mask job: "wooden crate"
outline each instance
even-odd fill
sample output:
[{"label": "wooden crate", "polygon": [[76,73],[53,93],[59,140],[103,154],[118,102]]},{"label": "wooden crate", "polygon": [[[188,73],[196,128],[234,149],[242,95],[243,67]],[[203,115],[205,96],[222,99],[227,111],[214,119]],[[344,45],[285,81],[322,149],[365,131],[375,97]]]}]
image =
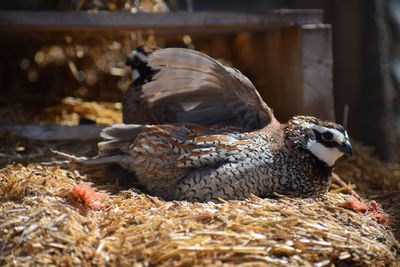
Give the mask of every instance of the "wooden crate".
[{"label": "wooden crate", "polygon": [[[40,38],[66,32],[109,32],[150,31],[165,38],[167,46],[175,46],[183,34],[190,34],[197,49],[205,52],[214,57],[226,59],[251,79],[268,105],[272,107],[278,119],[284,121],[296,114],[314,115],[324,119],[335,120],[332,79],[331,29],[329,25],[322,24],[322,12],[318,10],[277,10],[270,13],[257,14],[222,12],[210,12],[144,13],[132,14],[128,12],[86,12],[0,11],[0,31],[3,38],[19,38],[28,33],[30,37]],[[43,35],[44,31],[51,34]]]}]

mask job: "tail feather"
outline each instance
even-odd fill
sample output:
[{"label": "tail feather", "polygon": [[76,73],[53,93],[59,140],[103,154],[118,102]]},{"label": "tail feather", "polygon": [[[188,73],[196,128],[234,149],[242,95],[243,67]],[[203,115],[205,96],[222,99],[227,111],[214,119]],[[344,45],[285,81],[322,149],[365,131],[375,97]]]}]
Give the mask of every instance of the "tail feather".
[{"label": "tail feather", "polygon": [[104,128],[100,135],[104,138],[109,140],[98,143],[98,148],[100,156],[112,155],[124,153],[128,153],[129,147],[136,138],[139,133],[142,132],[144,126],[136,124],[117,124],[110,127]]},{"label": "tail feather", "polygon": [[143,125],[135,124],[115,124],[115,125],[105,128],[104,128],[100,134],[101,137],[105,139],[113,139],[119,141],[123,141],[134,140],[139,133],[143,130]]}]

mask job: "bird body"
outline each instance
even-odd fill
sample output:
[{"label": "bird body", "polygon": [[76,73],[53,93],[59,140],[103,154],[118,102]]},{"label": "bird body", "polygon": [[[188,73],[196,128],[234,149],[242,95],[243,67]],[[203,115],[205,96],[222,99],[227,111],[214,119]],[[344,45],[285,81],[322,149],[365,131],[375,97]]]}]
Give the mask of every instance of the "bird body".
[{"label": "bird body", "polygon": [[169,48],[155,51],[149,55],[142,50],[134,52],[129,62],[143,69],[134,70],[135,79],[124,100],[124,124],[111,126],[103,130],[102,137],[107,139],[99,144],[99,162],[116,163],[132,174],[148,193],[170,200],[207,201],[217,201],[221,199],[243,199],[252,194],[263,197],[275,193],[311,196],[322,194],[329,189],[331,172],[335,161],[345,153],[351,153],[351,146],[346,132],[341,125],[308,116],[296,116],[284,124],[279,123],[268,106],[261,98],[251,82],[237,70],[224,66],[217,61],[199,52],[180,48]]},{"label": "bird body", "polygon": [[[286,134],[296,132],[296,128],[288,124],[282,125],[276,120],[260,130],[254,131],[229,126],[207,127],[192,124],[158,125],[135,125],[139,130],[137,136],[128,141],[121,141],[118,135],[123,134],[124,125],[115,126],[103,132],[103,136],[110,140],[99,144],[100,156],[107,157],[109,151],[117,147],[125,156],[118,161],[122,167],[135,172],[138,182],[145,187],[146,191],[168,200],[211,201],[218,201],[218,198],[225,199],[243,199],[252,194],[259,196],[266,196],[271,195],[275,192],[283,194],[297,194],[307,196],[319,195],[325,193],[330,185],[330,176],[332,168],[309,151],[301,135],[290,138]],[[298,117],[297,120],[314,120],[314,117]]]}]

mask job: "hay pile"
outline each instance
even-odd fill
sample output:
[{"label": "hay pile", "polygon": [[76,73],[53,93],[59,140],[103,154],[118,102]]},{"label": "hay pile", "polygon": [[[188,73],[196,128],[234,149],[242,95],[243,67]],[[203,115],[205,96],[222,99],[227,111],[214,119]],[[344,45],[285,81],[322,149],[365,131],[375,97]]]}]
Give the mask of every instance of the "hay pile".
[{"label": "hay pile", "polygon": [[70,188],[81,181],[94,182],[99,178],[97,172],[81,177],[77,171],[66,171],[56,167],[44,167],[32,164],[25,167],[21,165],[8,166],[0,171],[1,204],[0,209],[0,264],[15,266],[39,264],[74,265],[131,265],[135,263],[141,265],[188,266],[196,264],[231,265],[244,265],[265,264],[296,266],[328,266],[332,264],[391,265],[400,264],[399,249],[387,226],[379,224],[369,217],[341,207],[345,203],[346,195],[339,193],[329,193],[320,198],[301,199],[278,196],[272,200],[253,197],[245,201],[231,201],[219,204],[209,203],[168,202],[131,190],[122,191],[118,186],[100,183],[96,186],[99,191],[111,193],[101,202],[102,208],[99,212],[90,209],[71,198]]},{"label": "hay pile", "polygon": [[[0,172],[0,265],[19,266],[41,264],[70,265],[108,265],[137,266],[160,265],[166,266],[219,265],[266,265],[307,266],[358,265],[393,266],[400,265],[400,247],[396,238],[400,237],[399,221],[400,217],[399,170],[397,166],[388,166],[373,157],[370,150],[353,142],[355,154],[339,163],[335,171],[346,181],[352,183],[346,188],[354,188],[365,198],[373,198],[382,203],[385,210],[391,217],[391,221],[381,224],[373,219],[374,213],[350,210],[347,189],[334,184],[330,193],[322,197],[305,199],[280,196],[264,199],[252,197],[244,201],[228,201],[220,204],[210,203],[190,203],[182,201],[169,202],[143,194],[137,189],[122,188],[115,185],[112,177],[107,177],[101,168],[64,170],[58,167],[45,167],[33,163],[54,160],[48,148],[52,148],[80,155],[94,155],[96,151],[96,141],[84,142],[49,142],[28,140],[6,132],[0,132],[3,141],[0,145],[0,166],[4,167]],[[71,118],[90,118],[91,114],[97,115],[101,105],[70,101],[39,114],[42,119],[49,116],[46,112],[60,114],[58,124],[68,123]],[[120,120],[118,113],[114,113],[115,107],[102,105],[111,111],[107,120]],[[86,185],[96,188],[98,193],[93,192]],[[6,164],[17,161],[24,164]]]}]

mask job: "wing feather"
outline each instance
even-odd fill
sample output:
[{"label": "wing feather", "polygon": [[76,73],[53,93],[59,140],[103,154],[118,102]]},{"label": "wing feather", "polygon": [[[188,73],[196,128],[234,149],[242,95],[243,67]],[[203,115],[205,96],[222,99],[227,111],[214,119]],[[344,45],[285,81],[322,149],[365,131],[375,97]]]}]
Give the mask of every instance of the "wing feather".
[{"label": "wing feather", "polygon": [[[239,125],[245,128],[262,128],[272,120],[273,114],[267,105],[262,99],[252,83],[243,75],[238,70],[224,66],[216,60],[202,53],[192,50],[180,48],[167,48],[156,51],[150,55],[148,64],[154,68],[158,68],[161,70],[154,76],[152,81],[143,86],[143,96],[150,105],[167,105],[171,103],[176,103],[201,99],[205,103],[209,102],[208,107],[215,104],[214,98],[220,101],[218,106],[224,108],[227,112],[222,113],[231,113],[231,119],[236,117],[239,122],[234,125]],[[201,113],[197,110],[193,109],[191,110],[184,110],[184,112],[194,112],[198,115]],[[212,109],[204,109],[203,106],[202,112],[206,113],[216,111]],[[230,101],[224,101],[224,96],[230,96]],[[219,115],[215,113],[210,113],[209,117]],[[236,105],[229,105],[232,101]]]},{"label": "wing feather", "polygon": [[[156,70],[150,81],[143,84],[140,93],[135,94],[135,101],[146,110],[171,110],[174,116],[168,115],[169,121],[151,121],[156,124],[180,122],[195,123],[205,125],[228,124],[253,130],[262,128],[273,120],[273,113],[261,97],[251,82],[240,71],[223,65],[216,60],[200,52],[182,48],[168,48],[158,50],[149,55],[147,64],[151,69]],[[124,123],[136,123],[133,121],[124,119]],[[124,112],[124,118],[130,118]],[[133,108],[125,110],[136,110]]]}]

